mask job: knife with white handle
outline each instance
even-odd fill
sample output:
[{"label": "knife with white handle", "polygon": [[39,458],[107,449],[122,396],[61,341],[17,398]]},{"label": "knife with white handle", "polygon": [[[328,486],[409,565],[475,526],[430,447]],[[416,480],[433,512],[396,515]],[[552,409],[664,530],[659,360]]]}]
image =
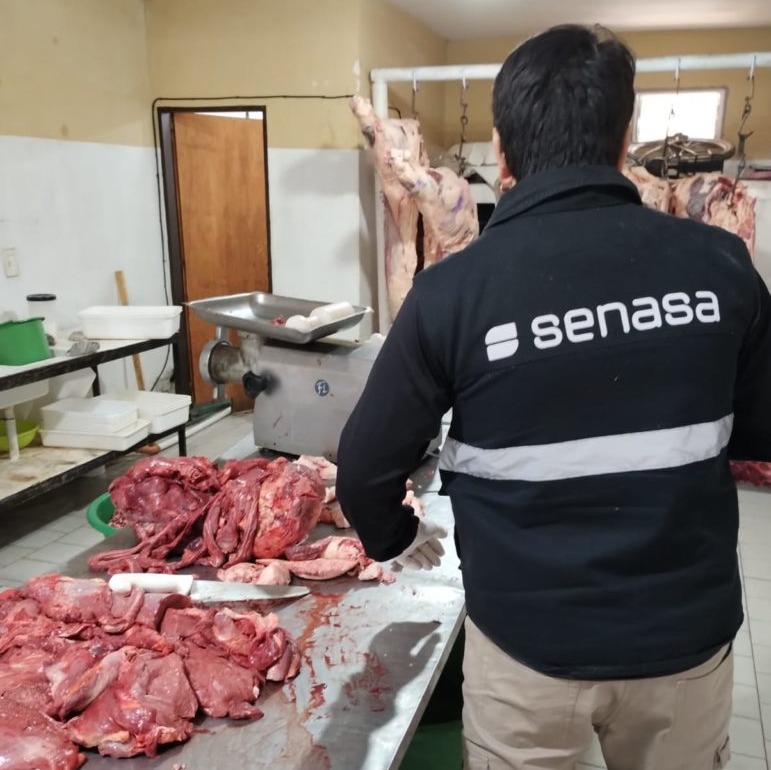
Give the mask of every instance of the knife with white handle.
[{"label": "knife with white handle", "polygon": [[249,601],[259,601],[298,598],[310,593],[307,587],[275,585],[260,585],[245,583],[197,580],[192,575],[183,575],[144,573],[120,573],[109,577],[108,586],[114,593],[127,594],[136,586],[149,593],[175,593],[187,595],[195,602],[207,603]]}]

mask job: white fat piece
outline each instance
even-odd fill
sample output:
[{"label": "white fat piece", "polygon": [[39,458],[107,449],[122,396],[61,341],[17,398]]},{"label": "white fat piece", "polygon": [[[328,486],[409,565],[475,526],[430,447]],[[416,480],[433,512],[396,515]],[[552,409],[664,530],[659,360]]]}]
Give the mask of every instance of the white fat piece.
[{"label": "white fat piece", "polygon": [[347,302],[337,302],[318,307],[313,310],[310,315],[311,320],[316,319],[322,326],[350,316],[354,313],[353,306]]},{"label": "white fat piece", "polygon": [[304,333],[309,332],[318,325],[313,323],[311,319],[305,316],[295,315],[290,317],[286,320],[285,327],[291,329]]}]

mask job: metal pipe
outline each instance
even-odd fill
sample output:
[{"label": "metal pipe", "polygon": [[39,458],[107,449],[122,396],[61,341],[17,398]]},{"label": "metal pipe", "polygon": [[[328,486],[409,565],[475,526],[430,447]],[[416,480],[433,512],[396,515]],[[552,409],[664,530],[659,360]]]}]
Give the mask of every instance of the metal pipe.
[{"label": "metal pipe", "polygon": [[[472,65],[451,65],[408,68],[381,68],[372,70],[370,76],[373,87],[373,107],[380,118],[387,117],[387,97],[384,103],[382,96],[382,85],[393,82],[421,82],[465,80],[493,80],[500,69],[501,64],[474,64]],[[737,54],[673,56],[637,60],[637,73],[664,72],[675,72],[679,66],[680,71],[739,69],[748,69],[763,67],[771,67],[771,52],[750,52]],[[374,101],[377,92],[378,102]]]},{"label": "metal pipe", "polygon": [[[385,224],[385,218],[384,203],[380,181],[375,174],[375,202],[376,252],[376,284],[373,293],[377,298],[377,322],[375,330],[384,334],[390,324],[385,276],[385,245],[383,236]],[[372,102],[375,113],[381,117],[388,117],[388,82],[383,80],[372,82]]]},{"label": "metal pipe", "polygon": [[674,71],[678,66],[680,72],[687,71],[741,69],[751,70],[758,67],[771,67],[771,52],[762,52],[758,53],[729,54],[721,55],[693,55],[677,57],[664,57],[637,60],[637,72],[645,73]]},{"label": "metal pipe", "polygon": [[4,415],[6,429],[6,433],[9,449],[9,461],[18,461],[20,457],[20,451],[13,405],[5,408]]}]

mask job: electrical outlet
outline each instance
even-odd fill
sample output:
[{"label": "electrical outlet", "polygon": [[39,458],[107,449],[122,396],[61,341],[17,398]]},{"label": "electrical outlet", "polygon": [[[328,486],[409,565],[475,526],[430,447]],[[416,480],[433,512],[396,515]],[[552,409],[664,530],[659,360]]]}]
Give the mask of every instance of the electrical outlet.
[{"label": "electrical outlet", "polygon": [[6,277],[9,278],[18,277],[20,274],[19,266],[15,248],[4,248],[2,251],[2,259],[3,267]]}]

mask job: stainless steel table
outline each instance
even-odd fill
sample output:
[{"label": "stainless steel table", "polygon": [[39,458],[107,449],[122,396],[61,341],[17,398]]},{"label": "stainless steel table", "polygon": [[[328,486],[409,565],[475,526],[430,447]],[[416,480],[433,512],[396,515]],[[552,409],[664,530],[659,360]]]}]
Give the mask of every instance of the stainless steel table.
[{"label": "stainless steel table", "polygon": [[[453,645],[465,615],[464,595],[452,540],[452,516],[449,501],[431,492],[422,496],[427,505],[427,516],[450,529],[443,566],[430,572],[400,572],[392,585],[365,583],[349,578],[321,582],[298,581],[312,588],[312,594],[278,608],[276,612],[301,649],[304,660],[299,674],[291,683],[267,686],[257,702],[266,715],[258,721],[201,718],[197,731],[187,743],[171,747],[156,758],[108,759],[88,752],[87,770],[110,768],[124,770],[172,769],[175,764],[186,766],[184,770],[231,770],[235,768],[270,768],[274,770],[386,770],[399,767]],[[88,553],[126,546],[133,542],[133,535],[122,531]],[[84,556],[67,563],[62,571],[73,576],[92,576]],[[432,485],[433,463],[417,473],[417,490]],[[327,533],[320,527],[318,537]]]}]

